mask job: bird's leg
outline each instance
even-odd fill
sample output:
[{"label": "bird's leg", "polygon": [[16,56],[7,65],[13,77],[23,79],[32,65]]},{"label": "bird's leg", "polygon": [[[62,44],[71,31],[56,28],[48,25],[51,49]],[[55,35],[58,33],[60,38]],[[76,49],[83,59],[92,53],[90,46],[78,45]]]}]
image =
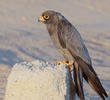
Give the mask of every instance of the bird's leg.
[{"label": "bird's leg", "polygon": [[54,64],[56,65],[65,64],[69,69],[71,72],[73,69],[73,61],[58,61]]},{"label": "bird's leg", "polygon": [[64,61],[64,63],[69,69],[71,72],[73,69],[73,61]]}]

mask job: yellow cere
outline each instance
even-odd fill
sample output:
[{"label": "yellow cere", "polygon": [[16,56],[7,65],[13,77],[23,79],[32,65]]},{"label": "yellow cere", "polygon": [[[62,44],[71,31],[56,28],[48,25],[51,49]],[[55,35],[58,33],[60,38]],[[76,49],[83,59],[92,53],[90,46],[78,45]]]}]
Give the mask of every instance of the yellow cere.
[{"label": "yellow cere", "polygon": [[41,16],[40,19],[43,23],[45,20],[43,16]]}]

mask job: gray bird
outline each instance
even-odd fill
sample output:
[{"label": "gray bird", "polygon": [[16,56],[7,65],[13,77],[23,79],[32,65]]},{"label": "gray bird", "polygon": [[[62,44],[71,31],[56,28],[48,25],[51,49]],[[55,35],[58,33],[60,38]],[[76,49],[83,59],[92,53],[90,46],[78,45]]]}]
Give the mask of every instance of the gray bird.
[{"label": "gray bird", "polygon": [[[83,40],[82,39],[80,34],[74,26],[62,15],[58,12],[52,11],[53,10],[50,10],[43,12],[41,17],[40,17],[39,21],[44,22],[42,23],[46,24],[47,28],[48,31],[52,41],[53,41],[53,43],[56,47],[61,53],[64,57],[66,61],[61,63],[67,64],[65,65],[69,66],[70,70],[72,69],[72,65],[73,67],[73,73],[74,81],[76,88],[76,92],[81,100],[84,100],[83,83],[83,78],[87,81],[90,86],[94,89],[103,100],[105,100],[105,96],[108,97],[108,96],[99,79],[97,75],[92,66],[91,58],[90,57],[87,49],[85,45]],[[57,62],[60,63],[62,62]]]}]

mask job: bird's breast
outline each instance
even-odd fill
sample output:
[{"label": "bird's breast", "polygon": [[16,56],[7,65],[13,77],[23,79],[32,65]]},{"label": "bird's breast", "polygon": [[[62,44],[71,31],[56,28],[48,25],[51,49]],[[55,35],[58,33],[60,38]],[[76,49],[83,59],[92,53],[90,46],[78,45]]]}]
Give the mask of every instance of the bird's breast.
[{"label": "bird's breast", "polygon": [[58,49],[62,48],[60,44],[57,32],[58,30],[57,29],[57,25],[53,25],[49,24],[51,25],[47,25],[47,28],[50,36],[53,43],[56,47],[56,48],[60,48]]},{"label": "bird's breast", "polygon": [[74,59],[73,57],[67,49],[68,48],[63,48],[60,43],[59,40],[58,35],[59,34],[55,33],[51,35],[51,40],[52,40],[54,45],[63,56],[66,60],[71,61],[75,60]]},{"label": "bird's breast", "polygon": [[59,40],[57,30],[58,32],[57,27],[57,26],[48,25],[47,29],[48,29],[49,34],[54,45],[63,56],[66,60],[71,61],[75,60],[74,59],[73,57],[67,49],[68,48],[63,48]]},{"label": "bird's breast", "polygon": [[50,39],[54,42],[52,43],[57,47],[55,48],[62,49],[62,47],[59,41],[59,39],[57,33],[53,33],[50,37],[52,38]]}]

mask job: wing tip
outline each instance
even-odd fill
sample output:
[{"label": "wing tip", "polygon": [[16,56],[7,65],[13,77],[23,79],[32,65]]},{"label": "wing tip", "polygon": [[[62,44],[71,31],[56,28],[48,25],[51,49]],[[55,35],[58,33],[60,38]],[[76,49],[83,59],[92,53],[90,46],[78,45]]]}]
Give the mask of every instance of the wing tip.
[{"label": "wing tip", "polygon": [[[96,73],[90,64],[88,64],[85,62],[79,57],[77,57],[76,61],[78,62],[78,66],[80,66],[80,67],[85,74],[87,79],[86,81],[90,84],[90,85],[97,93],[103,100],[105,100],[105,97],[108,97],[108,95],[102,85]],[[85,77],[84,76],[84,78],[85,78]]]}]

